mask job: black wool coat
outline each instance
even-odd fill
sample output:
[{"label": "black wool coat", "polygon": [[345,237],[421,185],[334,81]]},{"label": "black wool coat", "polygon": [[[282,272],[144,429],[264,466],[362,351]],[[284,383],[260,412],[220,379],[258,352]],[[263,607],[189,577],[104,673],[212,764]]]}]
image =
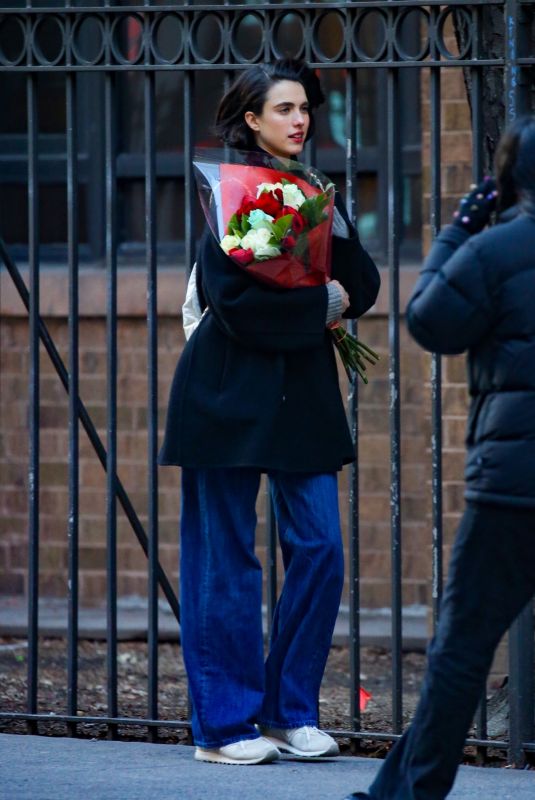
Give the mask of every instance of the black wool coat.
[{"label": "black wool coat", "polygon": [[[197,262],[203,294],[209,309],[187,343],[179,360],[171,387],[164,441],[159,458],[159,464],[199,468],[218,467],[254,467],[264,471],[333,472],[355,459],[354,451],[339,385],[337,368],[331,336],[326,328],[328,294],[325,286],[290,289],[277,289],[258,282],[226,256],[208,228],[201,239]],[[343,316],[355,319],[372,306],[378,294],[380,279],[376,266],[361,244],[355,229],[350,225],[349,239],[333,237],[332,260],[332,278],[338,279],[350,296],[351,304]],[[341,199],[337,195],[335,204],[349,224]]]},{"label": "black wool coat", "polygon": [[408,326],[415,339],[428,350],[446,354],[457,354],[468,350],[468,378],[471,403],[467,432],[466,499],[509,506],[535,508],[535,214],[521,213],[517,217],[470,238],[458,226],[449,226],[441,232],[434,243],[407,309]]}]

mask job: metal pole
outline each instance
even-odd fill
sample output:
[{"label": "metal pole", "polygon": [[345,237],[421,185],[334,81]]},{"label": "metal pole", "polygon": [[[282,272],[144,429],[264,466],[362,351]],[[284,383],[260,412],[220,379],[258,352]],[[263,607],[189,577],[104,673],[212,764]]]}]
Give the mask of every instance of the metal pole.
[{"label": "metal pole", "polygon": [[399,77],[397,69],[389,68],[387,73],[388,163],[388,257],[390,302],[389,325],[390,436],[391,440],[391,487],[390,496],[391,530],[392,659],[392,723],[395,734],[401,732],[402,722],[402,544],[401,518],[400,383],[400,346],[399,331],[400,319],[399,296],[399,259],[401,152],[399,130]]},{"label": "metal pole", "polygon": [[[37,713],[38,679],[38,614],[39,592],[39,488],[40,484],[39,457],[40,393],[39,330],[39,202],[37,80],[37,74],[28,74],[27,80],[28,150],[28,245],[30,302],[29,315],[29,450],[28,493],[29,512],[28,527],[29,558],[28,563],[28,686],[27,705],[29,713]],[[28,722],[28,733],[37,733],[37,723]]]},{"label": "metal pole", "polygon": [[[68,713],[73,716],[77,715],[78,693],[78,616],[79,594],[78,568],[79,564],[79,431],[78,408],[79,386],[79,305],[78,264],[78,143],[77,120],[77,75],[73,73],[66,76],[67,146],[67,215],[68,237],[69,303],[69,384],[68,388],[69,406],[69,503],[68,534],[69,543],[68,566],[68,599],[69,603],[68,626]],[[70,723],[68,727],[69,735],[77,736],[77,726]]]},{"label": "metal pole", "polygon": [[[148,542],[149,546],[148,575],[148,714],[151,719],[158,718],[158,578],[157,571],[159,540],[158,517],[158,480],[157,461],[158,439],[158,364],[157,345],[158,341],[157,316],[157,241],[156,218],[156,171],[155,140],[155,73],[149,72],[144,75],[145,125],[145,239],[147,275],[148,377],[148,394],[147,398],[148,414]],[[157,738],[157,729],[149,729],[149,739],[154,742]]]},{"label": "metal pole", "polygon": [[[105,73],[105,166],[106,202],[106,255],[107,277],[107,478],[107,677],[108,712],[109,717],[118,717],[117,678],[117,519],[115,478],[117,469],[117,251],[116,226],[115,127],[114,123],[115,95],[115,73]],[[108,729],[109,738],[117,739],[117,726],[111,724]]]}]

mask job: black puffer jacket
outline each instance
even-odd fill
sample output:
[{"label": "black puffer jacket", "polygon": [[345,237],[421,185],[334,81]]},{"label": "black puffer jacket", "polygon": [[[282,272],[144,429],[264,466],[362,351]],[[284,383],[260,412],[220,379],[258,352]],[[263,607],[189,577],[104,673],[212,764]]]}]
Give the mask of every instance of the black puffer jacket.
[{"label": "black puffer jacket", "polygon": [[535,216],[532,209],[521,213],[512,220],[498,225],[468,239],[466,232],[455,226],[446,227],[434,243],[407,309],[408,326],[415,339],[426,349],[445,354],[456,354],[468,350],[469,387],[471,402],[467,434],[466,499],[535,509]]}]

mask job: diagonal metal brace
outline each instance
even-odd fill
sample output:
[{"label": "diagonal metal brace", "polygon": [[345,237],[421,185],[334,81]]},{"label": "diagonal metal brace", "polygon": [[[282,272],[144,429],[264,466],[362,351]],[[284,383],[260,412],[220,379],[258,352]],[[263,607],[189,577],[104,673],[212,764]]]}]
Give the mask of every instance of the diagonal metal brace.
[{"label": "diagonal metal brace", "polygon": [[[126,491],[117,474],[115,474],[115,494],[124,511],[145,554],[148,558],[148,538]],[[69,394],[69,375],[64,363],[41,316],[39,314],[39,336],[51,360],[67,394]],[[77,414],[103,468],[107,472],[107,453],[83,402],[78,395],[77,400]],[[29,292],[17,266],[9,254],[2,238],[0,236],[0,255],[27,311],[29,311]],[[178,600],[161,564],[157,561],[157,575],[159,584],[178,623],[180,623],[180,608]]]}]

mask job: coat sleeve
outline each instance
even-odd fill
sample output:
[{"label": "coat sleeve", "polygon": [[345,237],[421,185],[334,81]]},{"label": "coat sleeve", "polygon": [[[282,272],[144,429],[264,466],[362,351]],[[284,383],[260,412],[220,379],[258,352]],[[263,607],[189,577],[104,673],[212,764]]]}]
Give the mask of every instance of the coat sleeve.
[{"label": "coat sleeve", "polygon": [[430,351],[445,354],[459,354],[472,347],[488,333],[492,323],[492,299],[487,283],[485,260],[481,255],[480,246],[481,235],[468,238],[467,233],[456,226],[448,226],[438,236],[432,246],[406,310],[407,325],[412,335],[421,346]]},{"label": "coat sleeve", "polygon": [[287,352],[319,348],[325,342],[328,295],[326,286],[289,289],[278,289],[262,284],[242,270],[224,253],[208,229],[203,236],[199,250],[202,266],[202,287],[209,308],[217,323],[227,335],[249,348],[269,352]]},{"label": "coat sleeve", "polygon": [[362,245],[355,227],[351,223],[344,205],[337,192],[334,203],[348,225],[348,238],[333,236],[331,277],[339,281],[347,292],[350,299],[350,305],[343,315],[346,318],[356,318],[361,316],[375,303],[380,287],[380,275],[374,262]]}]

